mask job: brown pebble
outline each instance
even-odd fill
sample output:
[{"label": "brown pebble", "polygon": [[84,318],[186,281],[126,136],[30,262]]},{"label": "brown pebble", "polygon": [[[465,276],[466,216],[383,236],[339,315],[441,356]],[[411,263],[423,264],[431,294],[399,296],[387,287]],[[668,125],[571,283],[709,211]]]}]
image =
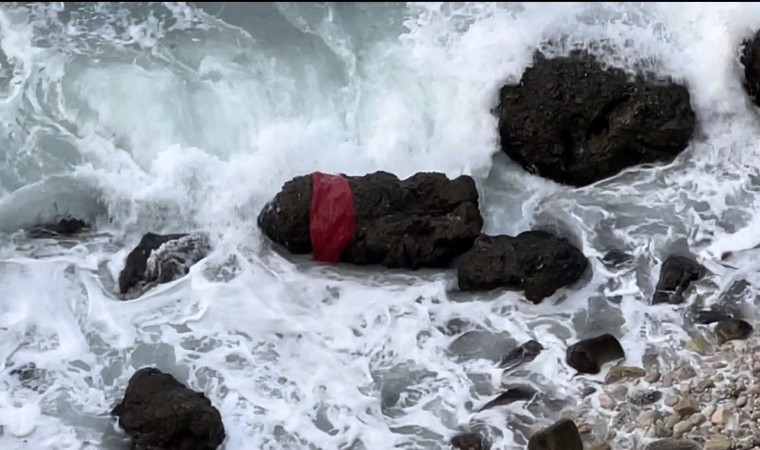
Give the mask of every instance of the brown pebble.
[{"label": "brown pebble", "polygon": [[713,379],[706,379],[698,382],[696,386],[696,391],[699,392],[703,392],[708,389],[715,387],[715,383]]},{"label": "brown pebble", "polygon": [[678,402],[673,408],[674,412],[680,416],[689,416],[699,411],[697,403],[693,399],[689,398],[681,398]]},{"label": "brown pebble", "polygon": [[687,363],[678,368],[674,373],[673,378],[676,381],[682,381],[690,379],[697,375],[695,369],[691,365]]},{"label": "brown pebble", "polygon": [[666,398],[665,403],[666,406],[671,407],[675,406],[678,402],[679,401],[679,397],[677,396],[670,396]]},{"label": "brown pebble", "polygon": [[626,379],[632,379],[644,377],[647,373],[644,369],[638,367],[624,366],[615,366],[610,369],[605,379],[604,384],[611,384]]},{"label": "brown pebble", "polygon": [[612,409],[616,406],[616,403],[614,399],[605,393],[601,393],[598,398],[599,400],[600,406],[605,409],[611,410]]},{"label": "brown pebble", "polygon": [[592,427],[591,424],[587,423],[580,423],[582,424],[578,425],[578,430],[579,434],[588,434],[592,431]]}]

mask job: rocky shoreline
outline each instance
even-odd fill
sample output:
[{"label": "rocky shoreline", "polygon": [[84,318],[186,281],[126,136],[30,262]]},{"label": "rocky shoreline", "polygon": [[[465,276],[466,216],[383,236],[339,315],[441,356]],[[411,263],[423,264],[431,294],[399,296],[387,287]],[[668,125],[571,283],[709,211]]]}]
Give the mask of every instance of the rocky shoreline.
[{"label": "rocky shoreline", "polygon": [[681,352],[683,360],[671,370],[662,370],[656,362],[647,369],[627,370],[628,377],[618,381],[610,380],[609,374],[602,387],[589,386],[582,403],[568,415],[572,416],[588,448],[595,450],[624,448],[654,450],[760,450],[760,341],[760,336],[752,335],[748,340],[733,340],[712,348],[710,343]]}]

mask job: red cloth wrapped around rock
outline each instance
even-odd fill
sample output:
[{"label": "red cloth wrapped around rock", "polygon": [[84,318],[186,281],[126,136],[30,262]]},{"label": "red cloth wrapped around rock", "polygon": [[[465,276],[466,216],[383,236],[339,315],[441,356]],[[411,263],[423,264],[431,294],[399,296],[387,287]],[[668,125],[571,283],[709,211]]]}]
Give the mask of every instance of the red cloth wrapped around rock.
[{"label": "red cloth wrapped around rock", "polygon": [[315,172],[312,176],[312,195],[310,213],[309,228],[314,260],[318,261],[336,263],[340,262],[341,254],[354,237],[356,225],[356,215],[354,205],[353,195],[348,181],[345,177]]}]

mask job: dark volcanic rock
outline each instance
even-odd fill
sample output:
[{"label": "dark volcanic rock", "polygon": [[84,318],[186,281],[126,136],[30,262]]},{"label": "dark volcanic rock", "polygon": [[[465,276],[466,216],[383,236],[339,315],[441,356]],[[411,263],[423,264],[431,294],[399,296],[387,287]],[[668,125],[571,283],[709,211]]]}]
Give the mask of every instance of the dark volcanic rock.
[{"label": "dark volcanic rock", "polygon": [[617,339],[610,334],[603,334],[603,335],[588,339],[582,340],[568,347],[566,354],[566,361],[569,366],[582,373],[593,374],[599,373],[603,364],[625,357],[625,353],[621,345]]},{"label": "dark volcanic rock", "polygon": [[90,227],[88,223],[82,220],[74,218],[64,218],[57,222],[45,224],[40,224],[27,231],[27,234],[31,237],[35,238],[61,236],[68,236],[87,231]]},{"label": "dark volcanic rock", "polygon": [[477,433],[465,433],[453,437],[451,440],[451,444],[454,449],[461,450],[490,450],[490,445],[487,439]]},{"label": "dark volcanic rock", "polygon": [[537,51],[533,65],[525,70],[519,84],[503,86],[500,95],[500,132],[502,150],[528,171],[564,184],[583,186],[611,176],[630,166],[661,161],[670,162],[687,147],[695,128],[695,114],[691,107],[689,92],[685,87],[669,81],[644,80],[641,76],[632,81],[626,72],[617,68],[604,68],[594,57],[582,52],[573,52],[569,56],[548,59]]},{"label": "dark volcanic rock", "polygon": [[569,419],[562,419],[552,425],[534,434],[530,439],[528,443],[528,450],[583,450],[583,444],[577,427],[573,421]]},{"label": "dark volcanic rock", "polygon": [[660,275],[653,298],[652,304],[670,303],[671,304],[679,304],[683,302],[683,294],[692,282],[701,278],[705,274],[705,269],[696,262],[688,258],[681,256],[670,256],[663,262]]},{"label": "dark volcanic rock", "polygon": [[137,247],[127,256],[124,268],[119,277],[119,286],[120,292],[127,299],[139,297],[143,293],[157,284],[166,283],[182,277],[187,274],[191,266],[199,261],[209,253],[210,247],[207,235],[202,233],[161,235],[147,232],[142,238]]},{"label": "dark volcanic rock", "polygon": [[516,237],[481,235],[470,250],[464,254],[458,264],[458,278],[459,288],[464,291],[487,290],[505,286],[523,289],[528,300],[538,303],[562,287],[578,280],[586,269],[588,262],[584,255],[566,240],[542,231],[528,231],[520,234]]},{"label": "dark volcanic rock", "polygon": [[518,347],[512,350],[503,356],[498,366],[506,371],[516,367],[526,362],[529,362],[535,359],[544,348],[540,343],[534,340],[529,340]]},{"label": "dark volcanic rock", "polygon": [[118,423],[132,439],[133,448],[149,450],[213,450],[220,446],[226,436],[220,413],[205,395],[187,388],[173,377],[153,368],[144,368],[139,370],[131,377],[122,402],[114,408],[112,414],[119,417]]},{"label": "dark volcanic rock", "polygon": [[745,40],[743,44],[742,54],[740,60],[744,68],[744,73],[745,79],[744,86],[750,96],[755,104],[760,105],[760,32],[759,30],[751,40]]},{"label": "dark volcanic rock", "polygon": [[[447,267],[452,259],[467,251],[480,233],[483,221],[479,211],[477,190],[473,179],[464,175],[452,180],[439,173],[418,173],[405,180],[399,180],[396,176],[386,172],[377,172],[369,175],[347,177],[353,196],[356,218],[356,228],[354,238],[342,252],[340,261],[358,264],[381,264],[390,268]],[[312,251],[309,223],[312,193],[312,177],[307,175],[297,177],[285,183],[281,191],[263,209],[258,218],[258,225],[269,238],[285,247],[293,254],[306,254]]]},{"label": "dark volcanic rock", "polygon": [[731,318],[720,321],[715,327],[714,331],[716,335],[718,342],[720,345],[731,340],[743,340],[748,338],[753,331],[753,326],[744,320]]}]

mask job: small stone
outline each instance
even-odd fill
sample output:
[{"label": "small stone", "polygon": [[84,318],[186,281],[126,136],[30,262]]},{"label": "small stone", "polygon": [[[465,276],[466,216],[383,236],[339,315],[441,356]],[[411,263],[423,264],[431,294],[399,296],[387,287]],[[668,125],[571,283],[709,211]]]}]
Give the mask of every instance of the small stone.
[{"label": "small stone", "polygon": [[624,366],[617,366],[610,368],[609,372],[608,372],[604,382],[606,384],[612,384],[622,380],[628,379],[632,379],[644,377],[647,373],[644,369],[638,367]]},{"label": "small stone", "polygon": [[624,401],[628,392],[628,387],[622,384],[619,384],[612,387],[608,392],[615,400],[620,401]]},{"label": "small stone", "polygon": [[668,388],[672,387],[673,383],[673,378],[672,374],[667,373],[669,374],[665,374],[662,378],[661,386],[664,388]]},{"label": "small stone", "polygon": [[718,361],[714,363],[713,363],[712,367],[715,369],[721,369],[727,367],[728,365],[726,362],[722,361]]},{"label": "small stone", "polygon": [[760,411],[756,411],[751,414],[750,419],[754,421],[760,421]]},{"label": "small stone", "polygon": [[598,398],[599,398],[599,402],[601,407],[605,409],[611,410],[612,409],[616,406],[616,401],[611,397],[605,393],[601,393]]},{"label": "small stone", "polygon": [[638,417],[638,423],[641,428],[645,428],[649,427],[654,424],[657,419],[657,411],[652,410],[648,410],[641,413]]},{"label": "small stone", "polygon": [[656,427],[655,428],[655,436],[660,438],[671,437],[672,435],[672,429],[670,429],[664,426],[658,426]]},{"label": "small stone", "polygon": [[699,392],[703,392],[708,389],[715,387],[715,382],[711,379],[706,379],[698,382],[696,386],[696,391]]},{"label": "small stone", "polygon": [[609,444],[603,443],[594,443],[590,448],[590,450],[611,450],[611,448]]},{"label": "small stone", "polygon": [[705,443],[704,450],[730,450],[731,446],[731,442],[724,437],[720,436],[712,438]]},{"label": "small stone", "polygon": [[717,337],[718,343],[720,345],[732,340],[740,340],[747,339],[754,329],[749,323],[743,320],[731,318],[733,319],[727,319],[720,322],[715,326],[714,331]]},{"label": "small stone", "polygon": [[687,432],[693,428],[693,424],[688,421],[683,421],[676,424],[673,428],[673,435],[675,438],[679,438],[683,436]]},{"label": "small stone", "polygon": [[653,442],[646,446],[646,450],[701,450],[701,446],[697,442],[689,440],[671,439],[665,439]]},{"label": "small stone", "polygon": [[646,377],[645,376],[645,381],[649,383],[655,383],[660,380],[661,376],[661,374],[658,368],[653,368],[655,369],[650,370]]},{"label": "small stone", "polygon": [[747,400],[748,400],[746,396],[743,395],[739,397],[736,402],[737,407],[743,407],[747,404]]},{"label": "small stone", "polygon": [[581,434],[588,434],[592,431],[592,427],[591,424],[587,423],[581,423],[578,427],[578,433]]},{"label": "small stone", "polygon": [[682,381],[687,380],[696,376],[697,375],[695,369],[689,364],[684,364],[675,371],[673,378],[676,381]]},{"label": "small stone", "polygon": [[592,386],[588,386],[584,388],[582,392],[582,397],[584,398],[596,392],[596,388]]},{"label": "small stone", "polygon": [[717,410],[713,414],[711,418],[711,422],[716,425],[723,425],[727,423],[728,415],[725,410],[723,406],[717,408]]},{"label": "small stone", "polygon": [[680,416],[689,416],[699,411],[697,404],[693,399],[689,398],[681,398],[677,404],[673,408],[674,412]]},{"label": "small stone", "polygon": [[680,383],[679,390],[682,394],[687,395],[690,393],[691,389],[691,385],[687,382]]},{"label": "small stone", "polygon": [[695,413],[689,418],[689,422],[694,426],[698,426],[706,422],[707,420],[706,416],[700,413]]},{"label": "small stone", "polygon": [[665,401],[665,405],[672,408],[674,406],[678,403],[679,399],[679,397],[677,396],[668,396]]},{"label": "small stone", "polygon": [[712,379],[714,382],[718,382],[723,381],[725,377],[724,377],[723,373],[719,373],[721,372],[717,373],[712,377]]},{"label": "small stone", "polygon": [[662,398],[662,394],[660,391],[652,390],[638,391],[631,395],[630,400],[631,403],[637,406],[645,406],[653,404],[657,402]]},{"label": "small stone", "polygon": [[667,418],[664,423],[664,426],[672,430],[676,424],[680,421],[681,417],[680,416],[676,414],[677,415],[672,415]]}]

